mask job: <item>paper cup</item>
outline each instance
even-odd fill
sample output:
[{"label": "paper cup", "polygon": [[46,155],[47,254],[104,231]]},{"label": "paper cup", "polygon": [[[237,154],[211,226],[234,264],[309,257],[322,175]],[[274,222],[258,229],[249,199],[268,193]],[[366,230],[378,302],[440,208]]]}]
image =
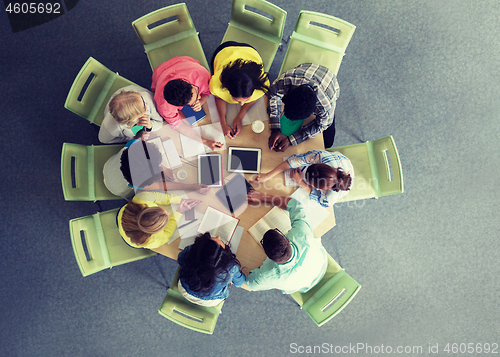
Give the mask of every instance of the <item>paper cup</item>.
[{"label": "paper cup", "polygon": [[257,120],[252,123],[252,129],[254,133],[260,133],[264,130],[265,126],[263,122],[261,120]]},{"label": "paper cup", "polygon": [[187,178],[187,172],[184,170],[179,170],[177,173],[177,175],[178,179],[183,180]]}]

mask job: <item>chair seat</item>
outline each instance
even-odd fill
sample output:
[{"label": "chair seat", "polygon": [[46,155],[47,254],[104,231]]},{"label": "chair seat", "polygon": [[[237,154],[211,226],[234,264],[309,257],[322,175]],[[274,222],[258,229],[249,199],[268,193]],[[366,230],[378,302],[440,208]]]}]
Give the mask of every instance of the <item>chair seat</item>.
[{"label": "chair seat", "polygon": [[353,186],[348,194],[337,202],[343,202],[347,201],[377,197],[376,183],[372,177],[374,177],[370,165],[366,164],[370,162],[369,157],[369,153],[367,145],[355,145],[351,146],[347,146],[334,149],[340,152],[348,158],[350,159],[355,173],[355,177]]},{"label": "chair seat", "polygon": [[180,267],[176,273],[169,288],[166,296],[159,310],[158,309],[159,314],[173,322],[190,329],[203,333],[212,334],[225,300],[216,306],[212,307],[201,306],[192,303],[185,299],[179,291],[178,286]]},{"label": "chair seat", "polygon": [[343,54],[331,51],[327,51],[320,47],[292,38],[289,44],[284,62],[280,72],[281,73],[294,68],[300,64],[305,63],[315,63],[327,67],[335,74],[337,74],[343,58]]}]

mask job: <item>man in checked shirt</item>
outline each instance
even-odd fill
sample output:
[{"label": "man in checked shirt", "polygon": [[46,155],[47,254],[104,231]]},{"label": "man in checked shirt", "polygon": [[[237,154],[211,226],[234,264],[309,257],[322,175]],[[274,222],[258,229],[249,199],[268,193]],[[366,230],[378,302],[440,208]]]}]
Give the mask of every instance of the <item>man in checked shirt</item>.
[{"label": "man in checked shirt", "polygon": [[[334,113],[339,92],[339,87],[337,79],[334,73],[324,66],[310,63],[305,63],[283,73],[272,85],[269,91],[268,111],[270,120],[271,133],[268,143],[270,149],[280,152],[285,151],[289,145],[295,146],[323,132],[325,147],[332,147],[335,133]],[[294,133],[288,136],[282,133],[281,120],[284,105],[284,115],[291,121],[304,120],[314,113],[315,119],[300,128]]]}]

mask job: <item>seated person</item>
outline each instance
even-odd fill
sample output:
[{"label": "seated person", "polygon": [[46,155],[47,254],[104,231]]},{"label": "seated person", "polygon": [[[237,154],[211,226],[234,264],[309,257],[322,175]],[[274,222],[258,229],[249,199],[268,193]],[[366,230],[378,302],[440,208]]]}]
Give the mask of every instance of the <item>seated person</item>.
[{"label": "seated person", "polygon": [[259,268],[252,270],[247,277],[246,283],[249,289],[258,291],[260,290],[279,289],[288,294],[298,292],[305,293],[317,284],[325,274],[327,266],[327,254],[321,243],[321,240],[314,237],[313,232],[306,220],[306,213],[301,203],[293,198],[267,195],[253,190],[248,196],[248,203],[258,205],[265,202],[289,211],[292,228],[285,234],[276,229],[270,229],[264,235],[261,242],[267,257]]},{"label": "seated person", "polygon": [[[323,132],[324,144],[327,149],[333,145],[335,133],[334,115],[337,99],[339,95],[339,85],[335,74],[325,67],[317,64],[305,63],[283,73],[271,86],[268,107],[271,133],[268,144],[270,148],[276,151],[285,151],[289,145],[295,146]],[[307,119],[312,113],[316,116],[314,120],[304,125],[296,132],[289,136],[284,135],[281,131],[280,121],[283,111],[282,104],[284,104],[284,115],[291,120],[300,120]]]},{"label": "seated person", "polygon": [[331,206],[340,199],[349,193],[354,181],[354,170],[350,161],[347,157],[338,152],[331,152],[318,150],[314,150],[303,154],[295,154],[269,172],[260,174],[256,178],[255,182],[265,182],[283,171],[293,168],[290,177],[309,193],[311,200],[318,202],[322,207],[327,207]]},{"label": "seated person", "polygon": [[[117,222],[120,234],[126,243],[135,248],[145,248],[152,249],[157,248],[167,243],[177,229],[177,223],[180,219],[182,214],[195,206],[202,201],[190,199],[183,199],[179,196],[156,192],[150,192],[144,191],[139,193],[128,203],[118,211]],[[172,212],[170,204],[179,204],[179,208],[176,212]],[[167,209],[159,205],[168,205]]]},{"label": "seated person", "polygon": [[[211,66],[213,74],[210,84],[210,91],[215,96],[216,104],[218,110],[223,131],[225,136],[232,139],[236,137],[241,130],[241,121],[246,113],[254,103],[268,91],[269,87],[268,75],[264,71],[263,62],[259,54],[254,48],[247,44],[231,41],[221,44],[215,51],[211,61]],[[226,117],[227,103],[238,103],[241,107],[239,112],[233,122],[232,129],[227,123]]]},{"label": "seated person", "polygon": [[[125,147],[112,157],[108,159],[103,168],[104,180],[105,185],[110,192],[118,196],[128,199],[132,198],[136,190],[155,190],[159,191],[176,190],[198,190],[203,194],[207,193],[209,189],[205,185],[173,182],[173,175],[171,170],[167,168],[168,165],[166,156],[161,154],[158,148],[152,143],[144,141],[145,147],[142,140],[132,140],[127,143]],[[146,148],[149,159],[147,159],[145,149]]]},{"label": "seated person", "polygon": [[210,94],[209,86],[210,74],[207,69],[199,64],[199,61],[187,56],[175,57],[163,63],[154,69],[151,88],[154,93],[154,98],[156,102],[158,112],[173,129],[186,136],[202,142],[214,151],[222,148],[222,143],[212,140],[203,138],[193,130],[191,126],[182,120],[184,116],[180,114],[182,108],[187,105],[191,106],[193,110],[200,111]]},{"label": "seated person", "polygon": [[231,283],[238,287],[242,286],[245,281],[245,276],[242,272],[239,262],[228,246],[223,243],[219,236],[212,238],[208,232],[197,237],[194,244],[186,247],[178,256],[178,262],[181,267],[180,276],[178,286],[180,292],[187,300],[193,303],[204,306],[216,306],[228,297],[229,287]]},{"label": "seated person", "polygon": [[146,131],[155,131],[161,128],[163,124],[163,120],[156,110],[152,92],[138,86],[130,85],[115,92],[106,106],[105,111],[105,116],[101,125],[99,133],[99,140],[103,143],[117,143],[126,142],[134,138],[135,135],[131,128],[137,125],[143,126]]}]

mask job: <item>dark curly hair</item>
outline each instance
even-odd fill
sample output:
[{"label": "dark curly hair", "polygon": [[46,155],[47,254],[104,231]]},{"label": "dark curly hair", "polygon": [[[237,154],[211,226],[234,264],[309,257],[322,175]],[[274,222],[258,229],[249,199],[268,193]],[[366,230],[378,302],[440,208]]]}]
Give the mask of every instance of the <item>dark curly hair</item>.
[{"label": "dark curly hair", "polygon": [[177,106],[186,106],[190,101],[192,97],[192,85],[184,80],[178,79],[169,81],[164,87],[163,94],[164,98],[169,104]]},{"label": "dark curly hair", "polygon": [[351,184],[352,179],[349,173],[345,173],[341,168],[333,168],[326,164],[321,163],[319,164],[313,164],[309,166],[306,172],[305,177],[307,182],[312,186],[318,189],[323,190],[330,188],[335,192],[344,191],[348,191]]},{"label": "dark curly hair", "polygon": [[180,275],[180,279],[188,285],[189,289],[200,294],[202,296],[210,295],[213,287],[218,281],[226,282],[229,278],[229,272],[232,267],[236,265],[240,267],[240,263],[227,244],[224,249],[218,243],[213,240],[210,234],[207,232],[198,236],[195,241],[185,259],[185,264],[181,268]]},{"label": "dark curly hair", "polygon": [[[121,164],[120,169],[126,181],[133,186],[138,187],[148,186],[154,182],[161,180],[161,169],[156,174],[151,169],[159,168],[162,161],[162,157],[157,147],[153,144],[139,140],[135,142],[129,147],[124,150],[121,156],[120,161]],[[133,170],[133,176],[132,174],[131,167]]]},{"label": "dark curly hair", "polygon": [[266,83],[268,79],[268,74],[263,71],[263,65],[252,61],[246,61],[242,59],[238,59],[223,67],[220,77],[222,87],[227,89],[233,98],[247,98],[252,96],[254,90],[261,90],[265,92],[269,91],[269,87]]},{"label": "dark curly hair", "polygon": [[291,120],[298,120],[305,119],[311,115],[316,107],[317,97],[315,92],[310,86],[306,85],[301,85],[291,89],[283,96],[282,101],[285,105],[284,109],[284,113],[287,118]]},{"label": "dark curly hair", "polygon": [[279,264],[283,264],[289,260],[292,254],[292,250],[291,245],[287,238],[280,232],[274,229],[269,229],[264,235],[262,241],[262,245],[266,254],[268,258]]}]

